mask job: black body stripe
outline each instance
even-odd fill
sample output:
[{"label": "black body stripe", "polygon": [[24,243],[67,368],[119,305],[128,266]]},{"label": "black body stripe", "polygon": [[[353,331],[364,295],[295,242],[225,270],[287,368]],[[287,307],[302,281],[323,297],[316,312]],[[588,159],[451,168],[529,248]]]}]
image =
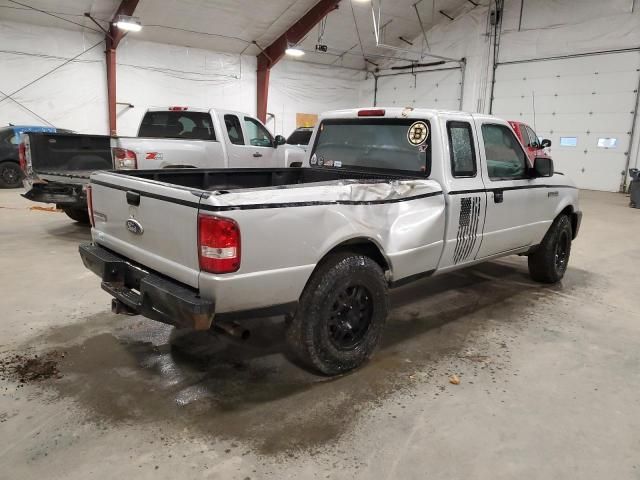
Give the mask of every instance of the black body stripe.
[{"label": "black body stripe", "polygon": [[448,192],[449,195],[469,194],[502,191],[517,190],[526,189],[549,188],[564,188],[577,189],[577,187],[569,185],[524,185],[522,186],[499,187],[465,190],[457,190]]},{"label": "black body stripe", "polygon": [[[123,191],[129,191],[137,193],[142,196],[167,202],[201,209],[207,211],[227,211],[299,207],[331,205],[375,205],[397,203],[414,200],[443,195],[443,191],[432,192],[405,198],[399,198],[383,200],[359,201],[344,200],[332,201],[319,201],[297,202],[236,205],[220,206],[204,204],[197,202],[179,199],[162,195],[127,188],[123,186],[115,185],[100,181],[94,180],[91,183]],[[202,192],[203,195],[209,192]]]}]

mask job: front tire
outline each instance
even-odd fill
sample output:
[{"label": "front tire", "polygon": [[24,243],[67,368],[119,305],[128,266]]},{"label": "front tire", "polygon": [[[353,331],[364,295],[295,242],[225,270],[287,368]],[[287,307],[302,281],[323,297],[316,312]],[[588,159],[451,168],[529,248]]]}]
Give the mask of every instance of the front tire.
[{"label": "front tire", "polygon": [[541,243],[535,251],[528,256],[528,265],[531,278],[536,281],[544,283],[556,283],[562,279],[566,271],[570,256],[572,236],[572,228],[570,218],[566,215],[560,215],[552,224]]},{"label": "front tire", "polygon": [[10,161],[0,162],[0,188],[18,188],[22,186],[22,182],[23,174],[17,162]]},{"label": "front tire", "polygon": [[287,343],[294,355],[306,368],[328,376],[337,375],[358,367],[368,359],[379,342],[388,310],[388,289],[382,268],[368,256],[350,252],[342,252],[330,256],[322,262],[309,281],[301,297],[297,311],[287,327]]},{"label": "front tire", "polygon": [[73,220],[79,223],[85,225],[89,225],[90,221],[89,215],[87,210],[82,208],[64,208],[63,210],[66,215]]}]

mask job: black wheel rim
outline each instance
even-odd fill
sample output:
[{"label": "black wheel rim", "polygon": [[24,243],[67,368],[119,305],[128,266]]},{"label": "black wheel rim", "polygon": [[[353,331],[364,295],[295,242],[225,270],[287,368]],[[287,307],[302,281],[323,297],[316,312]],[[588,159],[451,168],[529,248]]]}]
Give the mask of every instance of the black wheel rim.
[{"label": "black wheel rim", "polygon": [[328,331],[330,340],[337,349],[342,350],[351,350],[362,342],[371,324],[373,313],[373,301],[370,292],[363,285],[352,285],[339,292],[334,298],[330,311],[328,323]]},{"label": "black wheel rim", "polygon": [[12,166],[5,166],[0,168],[0,176],[5,183],[12,185],[18,182],[19,178],[19,173],[17,169]]},{"label": "black wheel rim", "polygon": [[568,233],[566,231],[562,231],[559,236],[556,246],[555,253],[555,264],[557,271],[561,272],[566,269],[569,255],[569,251],[570,241]]}]

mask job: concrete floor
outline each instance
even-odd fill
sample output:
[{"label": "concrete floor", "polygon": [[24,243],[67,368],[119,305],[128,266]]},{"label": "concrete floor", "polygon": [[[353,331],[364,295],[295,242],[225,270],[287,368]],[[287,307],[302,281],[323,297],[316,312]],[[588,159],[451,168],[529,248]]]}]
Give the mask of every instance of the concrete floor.
[{"label": "concrete floor", "polygon": [[[528,279],[525,258],[514,257],[410,285],[393,293],[394,308],[386,328],[383,345],[368,365],[351,375],[330,380],[313,376],[290,364],[282,354],[281,321],[252,321],[253,337],[244,345],[206,334],[178,334],[167,327],[138,317],[121,317],[109,313],[109,297],[100,290],[98,279],[82,267],[76,244],[89,238],[88,229],[75,225],[62,213],[35,211],[14,191],[0,191],[0,295],[1,301],[0,356],[65,352],[60,364],[61,377],[21,386],[9,379],[0,382],[0,479],[168,478],[257,479],[267,478],[390,479],[459,478],[640,479],[640,308],[638,304],[640,261],[640,210],[628,209],[625,195],[582,192],[584,219],[581,234],[574,246],[569,270],[561,286],[541,286]],[[460,385],[449,384],[448,376],[455,373],[462,379]]]}]

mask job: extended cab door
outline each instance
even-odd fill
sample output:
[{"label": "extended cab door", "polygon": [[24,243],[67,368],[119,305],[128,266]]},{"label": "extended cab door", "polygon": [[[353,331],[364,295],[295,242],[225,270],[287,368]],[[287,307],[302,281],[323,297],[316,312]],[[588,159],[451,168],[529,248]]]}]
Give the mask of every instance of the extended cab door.
[{"label": "extended cab door", "polygon": [[248,116],[231,113],[224,114],[224,124],[226,128],[226,132],[230,143],[227,148],[229,153],[229,167],[234,168],[250,167],[257,168],[262,168],[282,166],[274,146],[274,139],[268,131],[258,120]]},{"label": "extended cab door", "polygon": [[475,259],[481,244],[487,198],[482,177],[482,172],[479,166],[478,144],[472,117],[441,115],[441,127],[446,136],[443,167],[442,177],[447,191],[447,227],[445,237],[445,245],[438,270],[443,270],[470,262]]},{"label": "extended cab door", "polygon": [[487,119],[480,119],[476,123],[481,139],[481,153],[483,174],[487,191],[487,206],[482,243],[478,254],[478,258],[505,253],[531,244],[535,236],[536,223],[529,206],[532,200],[533,181],[528,177],[527,156],[520,142],[511,129],[505,124]]}]

